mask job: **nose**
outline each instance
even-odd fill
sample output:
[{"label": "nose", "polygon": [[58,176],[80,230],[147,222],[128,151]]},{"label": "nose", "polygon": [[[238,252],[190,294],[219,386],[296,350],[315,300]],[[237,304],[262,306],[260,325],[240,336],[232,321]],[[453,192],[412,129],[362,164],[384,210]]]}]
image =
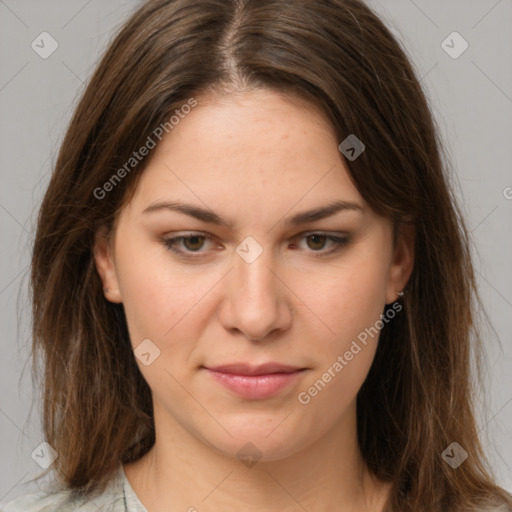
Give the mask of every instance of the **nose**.
[{"label": "nose", "polygon": [[247,338],[254,341],[264,340],[272,331],[284,331],[290,327],[292,319],[291,291],[283,283],[284,279],[279,274],[279,270],[274,263],[271,252],[266,250],[254,261],[249,263],[236,253],[234,257],[234,267],[226,277],[224,298],[219,315],[221,321],[227,330],[240,332]]}]

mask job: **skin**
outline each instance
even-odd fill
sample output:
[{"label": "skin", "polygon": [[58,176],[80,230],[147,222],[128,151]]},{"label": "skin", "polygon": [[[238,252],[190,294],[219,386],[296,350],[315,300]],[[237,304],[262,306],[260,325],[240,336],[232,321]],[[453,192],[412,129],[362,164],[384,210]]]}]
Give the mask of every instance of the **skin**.
[{"label": "skin", "polygon": [[[197,97],[198,105],[157,145],[129,203],[121,210],[110,238],[99,229],[93,251],[107,300],[124,305],[133,348],[148,338],[161,353],[148,367],[136,360],[152,391],[157,442],[151,451],[137,462],[123,465],[129,482],[148,511],[316,511],[338,510],[381,511],[390,486],[370,476],[357,446],[356,395],[370,368],[378,341],[377,335],[306,405],[299,402],[298,395],[312,386],[350,347],[359,334],[377,322],[386,305],[395,301],[411,274],[413,262],[413,233],[403,231],[393,247],[391,222],[372,211],[351,182],[335,134],[327,119],[312,104],[264,89],[226,97]],[[255,400],[241,398],[214,381],[203,367],[242,361],[255,365],[271,361],[307,368],[291,385],[272,398]],[[149,205],[162,201],[179,201],[211,210],[233,221],[230,229],[165,209],[143,214]],[[345,210],[327,218],[298,226],[286,226],[285,218],[341,199],[358,203],[363,211]],[[178,240],[177,247],[197,260],[184,259],[163,246],[162,238],[193,233],[211,234],[215,239]],[[235,250],[250,235],[264,251],[251,263],[246,262]],[[250,467],[237,458],[238,451],[250,441],[261,458]],[[335,245],[330,239],[310,237],[316,232],[349,236],[349,243],[328,255]]]}]

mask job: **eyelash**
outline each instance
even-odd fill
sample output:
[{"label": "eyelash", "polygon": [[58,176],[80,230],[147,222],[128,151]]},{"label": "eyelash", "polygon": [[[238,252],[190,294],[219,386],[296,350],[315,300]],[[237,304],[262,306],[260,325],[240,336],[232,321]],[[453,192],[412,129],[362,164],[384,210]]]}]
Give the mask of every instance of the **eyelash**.
[{"label": "eyelash", "polygon": [[[161,242],[167,249],[180,256],[187,259],[198,259],[200,256],[189,256],[196,253],[202,255],[201,251],[184,251],[176,248],[176,243],[181,240],[194,238],[195,237],[204,238],[210,241],[214,241],[214,237],[206,233],[192,233],[186,236],[181,235],[179,236],[163,238]],[[328,250],[308,251],[312,252],[314,257],[319,258],[327,256],[336,253],[349,243],[350,239],[347,237],[340,237],[321,232],[311,232],[304,235],[303,238],[308,238],[317,235],[324,237],[334,243],[335,245],[334,249]]]}]

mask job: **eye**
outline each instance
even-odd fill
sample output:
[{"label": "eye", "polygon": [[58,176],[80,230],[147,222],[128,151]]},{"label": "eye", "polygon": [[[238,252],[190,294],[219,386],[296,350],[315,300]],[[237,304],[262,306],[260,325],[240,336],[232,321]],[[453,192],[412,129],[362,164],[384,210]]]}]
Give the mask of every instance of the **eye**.
[{"label": "eye", "polygon": [[[203,249],[206,241],[214,242],[214,237],[206,233],[191,233],[189,234],[163,238],[161,241],[166,248],[179,256],[185,258],[194,259],[199,257],[205,253]],[[304,249],[312,253],[314,257],[320,257],[330,255],[340,250],[350,241],[348,236],[343,237],[321,232],[317,232],[302,235],[301,240],[306,240],[308,248],[313,250]],[[331,248],[324,251],[326,242],[330,242]],[[295,248],[296,244],[291,244],[290,247]],[[294,238],[298,239],[300,235]]]},{"label": "eye", "polygon": [[[311,252],[319,254],[314,254],[315,257],[322,257],[337,252],[349,242],[349,237],[340,237],[326,233],[316,232],[314,233],[305,234],[301,239],[306,240],[307,247],[312,248]],[[325,250],[324,249],[326,242],[331,242],[331,249]]]},{"label": "eye", "polygon": [[[200,249],[204,246],[204,240],[213,241],[213,237],[207,234],[199,233],[192,233],[192,234],[185,236],[168,237],[162,240],[163,245],[173,252],[180,255],[186,255],[186,253],[201,253]],[[181,244],[178,242],[182,242],[185,250],[178,247]]]}]

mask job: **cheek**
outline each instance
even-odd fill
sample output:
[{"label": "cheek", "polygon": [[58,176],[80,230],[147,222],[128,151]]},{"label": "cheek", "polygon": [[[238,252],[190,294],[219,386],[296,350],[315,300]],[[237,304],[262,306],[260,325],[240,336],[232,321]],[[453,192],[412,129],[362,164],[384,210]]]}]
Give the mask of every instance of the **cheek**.
[{"label": "cheek", "polygon": [[339,350],[367,328],[375,324],[384,310],[385,298],[386,267],[382,262],[374,259],[365,260],[356,256],[351,261],[325,272],[321,275],[317,273],[301,277],[297,295],[304,298],[304,315],[310,316],[313,311],[318,319],[318,326],[331,349]]},{"label": "cheek", "polygon": [[297,406],[302,413],[304,428],[318,432],[324,432],[332,428],[333,424],[342,423],[347,416],[350,407],[355,405],[357,394],[367,376],[373,360],[375,351],[373,346],[360,347],[358,353],[352,355],[352,359],[348,361],[344,356],[344,352],[339,354],[342,359],[338,360],[338,354],[329,363],[306,379],[297,396]]},{"label": "cheek", "polygon": [[208,317],[204,309],[213,293],[209,293],[214,285],[219,280],[219,276],[192,271],[172,261],[166,249],[153,241],[119,245],[118,270],[119,283],[131,342],[137,356],[137,349],[143,341],[149,339],[156,348],[150,345],[158,356],[149,366],[144,365],[138,358],[137,363],[144,377],[152,389],[171,386],[175,391],[180,391],[173,377],[181,381],[189,377],[191,355],[194,351]]},{"label": "cheek", "polygon": [[319,311],[323,324],[319,328],[323,334],[319,335],[315,343],[316,367],[300,389],[301,394],[296,398],[308,413],[308,418],[315,418],[318,423],[317,428],[328,428],[334,421],[338,421],[341,415],[354,400],[368,373],[375,355],[380,331],[376,326],[384,309],[383,282],[383,267],[373,266],[352,267],[350,272],[339,271],[332,275],[319,292],[314,295],[314,304],[310,308]]},{"label": "cheek", "polygon": [[319,334],[315,344],[318,365],[301,390],[304,394],[301,403],[320,415],[324,415],[326,425],[344,410],[355,398],[368,373],[374,358],[382,323],[379,321],[385,305],[385,292],[386,260],[367,250],[365,259],[361,254],[354,254],[354,258],[347,259],[344,265],[326,273],[317,283],[316,292],[309,295],[309,307],[319,314]]},{"label": "cheek", "polygon": [[120,291],[130,331],[133,335],[132,340],[134,345],[139,338],[154,338],[161,341],[169,338],[175,326],[200,299],[202,288],[188,275],[173,263],[165,248],[153,240],[146,240],[142,235],[138,241],[134,235],[131,239],[126,237],[118,247],[117,265]]}]

